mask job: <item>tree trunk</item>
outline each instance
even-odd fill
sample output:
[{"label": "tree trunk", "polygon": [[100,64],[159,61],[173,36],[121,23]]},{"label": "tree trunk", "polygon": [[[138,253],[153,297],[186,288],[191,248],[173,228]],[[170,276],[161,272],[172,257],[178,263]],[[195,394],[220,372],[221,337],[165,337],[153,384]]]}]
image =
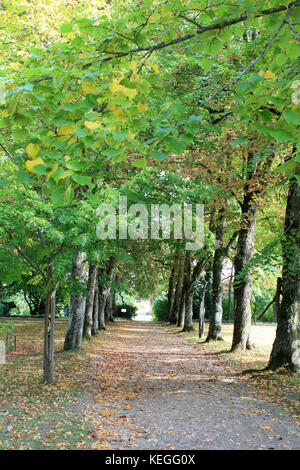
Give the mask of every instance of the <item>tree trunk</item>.
[{"label": "tree trunk", "polygon": [[[68,325],[65,340],[64,346],[64,350],[77,349],[81,349],[82,345],[83,329],[86,299],[81,291],[74,293],[71,297],[71,301]],[[86,278],[85,274],[86,264],[85,266],[86,254],[84,253],[80,252],[76,254],[72,269],[72,278],[78,280],[78,287],[83,284]]]},{"label": "tree trunk", "polygon": [[105,310],[107,302],[107,298],[109,294],[110,290],[110,284],[112,280],[113,276],[114,262],[114,257],[110,257],[108,264],[102,271],[101,285],[99,285],[99,296],[98,294],[99,304],[98,308],[99,310],[99,330],[106,330],[106,325]]},{"label": "tree trunk", "polygon": [[206,287],[204,302],[205,304],[205,316],[206,318],[210,318],[211,308],[211,273],[209,270],[206,275],[207,284]]},{"label": "tree trunk", "polygon": [[[45,322],[44,331],[44,359],[43,364],[44,380],[48,383],[53,381],[54,375],[54,343],[55,321],[55,302],[56,298],[57,284],[49,289],[46,298]],[[49,269],[49,282],[51,282],[53,271],[52,265]]]},{"label": "tree trunk", "polygon": [[192,288],[185,292],[185,308],[184,321],[184,325],[182,330],[183,332],[187,332],[194,331],[195,329],[193,325],[193,288]]},{"label": "tree trunk", "polygon": [[216,244],[213,262],[212,297],[211,311],[210,318],[208,336],[207,334],[206,342],[222,340],[222,321],[223,309],[222,302],[223,298],[222,277],[222,273],[224,265],[225,256],[224,243],[224,236],[225,220],[223,215],[220,215],[218,226],[216,228]]},{"label": "tree trunk", "polygon": [[208,279],[206,274],[205,279],[202,295],[199,308],[199,337],[200,339],[204,338],[205,328],[205,302],[206,288],[208,283]]},{"label": "tree trunk", "polygon": [[230,321],[231,315],[231,304],[232,292],[232,288],[233,270],[233,265],[232,265],[230,278],[229,283],[228,300],[227,320]]},{"label": "tree trunk", "polygon": [[92,334],[93,336],[97,335],[97,334],[99,330],[99,302],[98,295],[99,297],[98,284],[98,274],[96,278],[96,283],[94,295],[93,311],[92,324]]},{"label": "tree trunk", "polygon": [[106,289],[104,285],[100,285],[99,287],[98,298],[98,315],[99,321],[98,319],[99,325],[99,330],[106,330],[105,316],[106,296]]},{"label": "tree trunk", "polygon": [[175,325],[178,321],[180,307],[180,303],[182,295],[184,276],[184,256],[183,254],[180,258],[178,263],[177,280],[174,299],[173,306],[170,317],[170,323]]},{"label": "tree trunk", "polygon": [[177,322],[176,326],[180,328],[182,328],[184,323],[185,313],[185,291],[183,287],[181,291],[181,296],[179,306]]},{"label": "tree trunk", "polygon": [[113,322],[114,322],[114,317],[116,314],[117,309],[116,300],[116,292],[112,292],[112,305],[111,316],[110,321]]},{"label": "tree trunk", "polygon": [[95,265],[91,264],[89,268],[88,291],[88,297],[86,301],[85,318],[84,323],[83,338],[90,339],[92,335],[93,315],[93,311],[95,292],[96,283],[97,275],[97,268]]},{"label": "tree trunk", "polygon": [[268,368],[274,370],[280,367],[286,367],[295,372],[300,372],[300,324],[299,320],[300,304],[300,187],[294,178],[290,182],[286,208],[285,231],[282,243],[283,260],[282,277],[282,299],[278,315],[278,321],[276,335],[269,361]]},{"label": "tree trunk", "polygon": [[[175,296],[175,292],[177,265],[178,260],[176,259],[172,268],[172,269],[169,281],[168,292],[168,311],[167,320],[170,321],[172,309],[173,309],[174,300]],[[178,253],[176,253],[176,256],[178,256]]]},{"label": "tree trunk", "polygon": [[[245,188],[245,192],[242,207],[242,227],[239,232],[237,245],[237,249],[234,264],[235,277],[234,280],[234,327],[231,351],[239,349],[245,350],[253,347],[250,341],[251,315],[252,283],[249,272],[246,271],[253,254],[254,244],[254,235],[258,208],[255,193],[247,183]],[[255,172],[253,156],[249,154],[248,159],[248,174],[250,171],[249,179],[253,176]]]},{"label": "tree trunk", "polygon": [[110,288],[109,291],[107,295],[107,298],[105,310],[106,324],[111,321],[112,315],[112,292]]},{"label": "tree trunk", "polygon": [[250,340],[251,316],[252,282],[250,278],[250,273],[243,271],[249,261],[251,260],[253,252],[254,237],[257,209],[257,205],[253,203],[252,207],[251,214],[248,220],[248,229],[242,229],[239,236],[235,261],[234,298],[234,327],[232,347],[231,350],[233,351],[240,348],[241,350],[251,349],[252,347]]},{"label": "tree trunk", "polygon": [[193,289],[194,285],[192,282],[192,273],[191,258],[191,254],[188,250],[186,253],[185,270],[184,284],[185,304],[184,325],[182,331],[187,332],[194,331],[193,322]]},{"label": "tree trunk", "polygon": [[276,321],[277,323],[279,314],[280,308],[280,297],[282,289],[282,280],[279,276],[277,279],[276,291],[273,304],[274,320],[275,323]]}]

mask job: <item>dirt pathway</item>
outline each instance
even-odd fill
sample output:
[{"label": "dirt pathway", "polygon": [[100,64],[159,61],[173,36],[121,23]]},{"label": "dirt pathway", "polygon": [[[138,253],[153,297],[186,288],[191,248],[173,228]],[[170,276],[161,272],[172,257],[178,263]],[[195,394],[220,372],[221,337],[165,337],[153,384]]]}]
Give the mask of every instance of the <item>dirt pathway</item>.
[{"label": "dirt pathway", "polygon": [[120,321],[112,333],[107,334],[99,352],[94,358],[94,366],[87,373],[86,379],[90,385],[87,390],[88,402],[87,416],[96,429],[94,448],[117,449],[170,449],[181,450],[206,449],[300,449],[300,429],[280,406],[269,403],[257,396],[257,390],[249,388],[245,382],[231,372],[223,358],[206,354],[195,345],[186,344],[182,338],[168,332],[166,327],[153,323]]}]

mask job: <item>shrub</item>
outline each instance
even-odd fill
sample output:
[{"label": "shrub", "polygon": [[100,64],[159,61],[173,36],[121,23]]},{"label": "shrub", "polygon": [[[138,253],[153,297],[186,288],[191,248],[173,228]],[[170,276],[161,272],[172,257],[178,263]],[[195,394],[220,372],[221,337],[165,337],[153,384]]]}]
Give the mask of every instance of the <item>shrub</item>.
[{"label": "shrub", "polygon": [[168,321],[168,299],[165,297],[160,297],[154,302],[153,311],[153,320],[156,321]]}]

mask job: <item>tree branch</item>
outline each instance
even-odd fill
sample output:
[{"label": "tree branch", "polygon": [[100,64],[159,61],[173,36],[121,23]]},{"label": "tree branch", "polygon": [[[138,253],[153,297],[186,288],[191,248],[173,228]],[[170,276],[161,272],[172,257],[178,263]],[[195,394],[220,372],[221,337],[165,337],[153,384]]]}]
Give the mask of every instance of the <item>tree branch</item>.
[{"label": "tree branch", "polygon": [[[243,14],[239,16],[222,22],[204,26],[195,24],[199,28],[194,32],[177,38],[171,41],[167,42],[163,42],[163,41],[152,46],[145,47],[141,47],[125,52],[110,52],[108,53],[114,55],[109,57],[104,58],[102,62],[104,62],[141,52],[147,52],[151,53],[158,50],[187,41],[204,33],[208,31],[219,30],[229,27],[242,22],[248,19],[248,12]],[[274,8],[263,10],[259,13],[254,16],[257,18],[286,11],[288,10],[288,13],[297,6],[300,6],[300,0],[296,0],[287,6],[282,5]],[[106,51],[99,51],[100,54]]]},{"label": "tree branch", "polygon": [[207,102],[211,101],[224,91],[227,91],[231,89],[245,74],[251,70],[262,57],[269,46],[275,39],[278,35],[279,33],[286,23],[286,19],[289,15],[291,10],[289,10],[286,16],[286,17],[269,40],[263,48],[259,55],[240,73],[236,78],[227,84],[225,85],[215,93],[212,97],[208,98],[205,102]]},{"label": "tree branch", "polygon": [[16,163],[14,161],[12,154],[8,151],[4,145],[0,143],[0,147],[2,148],[5,153],[9,158],[12,162],[13,163],[16,165]]},{"label": "tree branch", "polygon": [[30,260],[20,248],[20,247],[17,246],[16,248],[18,252],[30,265],[33,268],[41,274],[45,282],[48,283],[48,279],[44,272],[34,263]]},{"label": "tree branch", "polygon": [[287,23],[292,31],[295,35],[300,46],[300,37],[295,29],[291,23],[290,23],[286,18],[285,23]]}]

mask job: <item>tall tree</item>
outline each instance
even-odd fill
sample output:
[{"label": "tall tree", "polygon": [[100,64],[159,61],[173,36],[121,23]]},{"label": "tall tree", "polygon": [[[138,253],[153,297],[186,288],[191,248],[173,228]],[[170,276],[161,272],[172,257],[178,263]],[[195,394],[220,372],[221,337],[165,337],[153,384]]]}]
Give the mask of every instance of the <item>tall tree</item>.
[{"label": "tall tree", "polygon": [[87,269],[86,256],[86,252],[77,252],[72,265],[72,279],[76,282],[77,291],[71,295],[71,304],[66,335],[64,345],[64,350],[76,349],[80,350],[82,346],[83,330],[86,299],[83,289],[86,279],[86,273]]},{"label": "tall tree", "polygon": [[88,290],[88,296],[86,302],[85,315],[84,322],[83,337],[88,339],[92,337],[93,316],[95,293],[98,270],[97,266],[94,264],[90,264],[89,269],[89,274],[87,290]]},{"label": "tall tree", "polygon": [[282,243],[283,260],[282,279],[282,299],[278,314],[278,321],[276,335],[271,354],[268,367],[270,369],[276,369],[280,367],[287,367],[296,372],[300,372],[300,324],[299,317],[300,311],[299,307],[300,303],[300,187],[297,183],[296,178],[291,178],[287,200],[284,237]]}]

